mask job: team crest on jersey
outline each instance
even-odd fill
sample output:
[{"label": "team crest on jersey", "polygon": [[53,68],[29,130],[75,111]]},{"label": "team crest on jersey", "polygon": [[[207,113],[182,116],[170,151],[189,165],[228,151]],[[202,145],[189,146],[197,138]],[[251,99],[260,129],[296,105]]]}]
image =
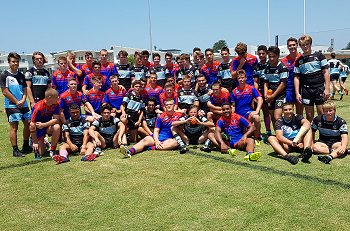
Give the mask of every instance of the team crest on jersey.
[{"label": "team crest on jersey", "polygon": [[71,97],[68,96],[67,99],[67,101],[71,101]]},{"label": "team crest on jersey", "polygon": [[318,122],[318,127],[322,127],[322,123],[320,122]]},{"label": "team crest on jersey", "polygon": [[301,60],[303,59],[299,60],[299,65],[302,65],[303,64],[303,60]]},{"label": "team crest on jersey", "polygon": [[184,94],[184,92],[180,92],[180,95],[183,96]]},{"label": "team crest on jersey", "polygon": [[114,92],[112,91],[109,93],[112,95],[114,95]]},{"label": "team crest on jersey", "polygon": [[57,78],[61,78],[61,76],[63,75],[59,74],[58,73]]},{"label": "team crest on jersey", "polygon": [[236,91],[237,95],[239,92],[238,88]]},{"label": "team crest on jersey", "polygon": [[338,127],[334,124],[333,127],[334,130]]},{"label": "team crest on jersey", "polygon": [[94,98],[94,94],[91,94],[91,97]]},{"label": "team crest on jersey", "polygon": [[165,115],[164,120],[168,120],[169,119],[167,115],[166,117]]},{"label": "team crest on jersey", "polygon": [[37,71],[35,71],[34,70],[33,75],[37,75]]}]

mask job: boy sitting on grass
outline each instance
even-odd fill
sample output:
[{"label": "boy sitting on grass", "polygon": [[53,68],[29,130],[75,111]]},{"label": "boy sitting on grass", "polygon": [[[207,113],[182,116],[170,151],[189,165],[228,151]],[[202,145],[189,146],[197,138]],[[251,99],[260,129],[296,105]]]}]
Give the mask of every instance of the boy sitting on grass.
[{"label": "boy sitting on grass", "polygon": [[349,153],[348,146],[348,131],[346,121],[340,117],[336,115],[336,106],[334,102],[328,99],[322,106],[323,114],[318,116],[313,119],[312,126],[312,130],[313,140],[315,140],[315,133],[318,129],[319,133],[319,139],[313,146],[313,152],[319,154],[327,154],[325,155],[319,155],[318,160],[326,164],[330,164],[333,159],[338,158],[343,155]]},{"label": "boy sitting on grass", "polygon": [[[81,153],[79,154],[83,155],[82,161],[92,161],[96,158],[96,154],[92,154],[94,147],[93,143],[88,142],[89,137],[88,132],[89,126],[89,122],[81,116],[80,107],[76,104],[71,104],[69,107],[69,112],[71,116],[62,127],[63,134],[64,132],[65,143],[62,144],[59,149],[59,154],[53,156],[52,158],[59,164],[69,162],[68,154]],[[86,153],[90,153],[89,155],[85,155]]]},{"label": "boy sitting on grass", "polygon": [[[247,153],[243,160],[256,161],[262,156],[261,152],[254,152],[254,139],[248,137],[254,132],[254,127],[248,120],[241,116],[233,112],[233,109],[228,101],[222,104],[222,115],[217,122],[215,130],[215,137],[218,142],[222,153],[229,153],[234,156],[235,154],[235,149],[248,152]],[[225,142],[222,137],[222,132],[224,132],[229,139]]]},{"label": "boy sitting on grass", "polygon": [[283,114],[281,118],[276,121],[275,129],[276,137],[272,136],[268,137],[268,141],[276,152],[289,162],[294,165],[298,163],[299,159],[297,156],[288,155],[291,152],[298,152],[302,153],[301,157],[303,162],[308,162],[312,155],[311,143],[312,139],[311,126],[309,121],[302,116],[294,114],[294,103],[284,103],[282,108],[283,110]]}]

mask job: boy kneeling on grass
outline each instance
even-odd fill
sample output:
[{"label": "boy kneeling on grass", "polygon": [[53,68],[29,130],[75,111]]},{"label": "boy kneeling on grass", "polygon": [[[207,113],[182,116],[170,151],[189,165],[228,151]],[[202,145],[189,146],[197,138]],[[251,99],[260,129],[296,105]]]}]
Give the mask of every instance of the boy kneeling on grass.
[{"label": "boy kneeling on grass", "polygon": [[333,159],[338,158],[343,155],[349,153],[348,144],[348,131],[346,121],[340,117],[336,115],[336,106],[334,102],[328,99],[322,106],[323,114],[318,116],[313,119],[312,126],[312,132],[313,140],[315,140],[315,133],[318,129],[319,133],[319,139],[313,146],[313,152],[319,154],[329,154],[327,155],[319,155],[318,160],[326,164],[330,164]]},{"label": "boy kneeling on grass", "polygon": [[102,149],[111,148],[117,148],[119,145],[122,149],[122,146],[127,144],[125,133],[125,125],[117,118],[111,116],[112,108],[109,104],[102,105],[100,110],[101,112],[101,117],[97,120],[94,121],[89,129],[89,134],[93,140],[96,145],[96,148],[94,154],[98,155],[102,155]]},{"label": "boy kneeling on grass", "polygon": [[46,151],[46,146],[44,140],[46,134],[52,136],[51,141],[50,155],[51,157],[55,154],[58,141],[61,134],[61,131],[59,123],[60,117],[60,108],[58,102],[58,93],[54,88],[50,88],[45,91],[45,99],[41,100],[35,105],[33,109],[32,118],[30,124],[30,131],[33,142],[33,149],[35,153],[35,159],[39,160],[41,155],[42,157]]},{"label": "boy kneeling on grass", "polygon": [[[217,122],[215,130],[215,137],[219,144],[222,153],[228,153],[234,156],[236,149],[247,152],[246,157],[245,155],[244,160],[256,161],[262,156],[261,152],[254,152],[254,138],[248,138],[254,131],[254,127],[248,120],[241,116],[233,112],[233,108],[231,106],[229,102],[224,102],[221,107],[222,111],[222,115]],[[222,135],[222,131],[225,137],[226,141],[224,141]]]},{"label": "boy kneeling on grass", "polygon": [[294,103],[284,103],[282,107],[283,113],[282,117],[276,121],[275,127],[276,137],[272,136],[268,137],[268,141],[276,152],[289,162],[294,165],[298,163],[299,157],[290,155],[287,155],[291,152],[298,152],[302,153],[301,156],[303,162],[308,162],[312,155],[311,143],[312,141],[312,135],[310,127],[311,127],[310,122],[302,116],[294,114]]},{"label": "boy kneeling on grass", "polygon": [[94,144],[88,141],[89,137],[88,132],[89,127],[89,123],[86,119],[81,116],[80,107],[76,104],[71,104],[69,107],[69,112],[71,116],[63,125],[62,128],[63,134],[64,132],[65,143],[62,144],[59,149],[59,154],[52,157],[58,164],[69,162],[68,154],[73,154],[79,152],[83,156],[81,160],[84,161],[92,161],[96,159],[96,154],[93,154]]}]

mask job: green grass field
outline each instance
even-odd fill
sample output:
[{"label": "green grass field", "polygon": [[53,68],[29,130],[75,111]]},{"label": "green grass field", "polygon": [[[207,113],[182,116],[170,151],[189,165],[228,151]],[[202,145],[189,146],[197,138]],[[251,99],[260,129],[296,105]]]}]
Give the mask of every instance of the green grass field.
[{"label": "green grass field", "polygon": [[[34,162],[34,153],[22,158],[13,158],[8,136],[9,128],[5,113],[0,113],[1,138],[0,143],[0,209],[1,213],[0,230],[224,230],[350,230],[350,184],[349,180],[350,168],[350,158],[335,159],[330,165],[321,164],[314,155],[309,165],[301,162],[294,166],[274,154],[270,146],[263,144],[255,149],[265,154],[258,162],[243,162],[243,151],[235,157],[214,152],[208,154],[195,149],[184,155],[180,155],[177,151],[159,152],[145,152],[126,160],[117,150],[110,150],[92,163],[81,162],[78,156],[71,157],[71,162],[59,165],[49,158]],[[350,96],[345,96],[342,102],[337,101],[338,114],[350,122],[349,103]]]}]

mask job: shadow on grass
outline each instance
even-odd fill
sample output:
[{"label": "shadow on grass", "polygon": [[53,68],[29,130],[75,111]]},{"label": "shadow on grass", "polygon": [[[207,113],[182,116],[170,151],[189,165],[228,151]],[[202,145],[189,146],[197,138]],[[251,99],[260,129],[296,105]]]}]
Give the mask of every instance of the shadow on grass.
[{"label": "shadow on grass", "polygon": [[0,171],[9,169],[22,167],[30,165],[33,165],[45,162],[52,161],[52,159],[50,158],[46,158],[44,159],[38,160],[34,160],[26,162],[14,164],[6,166],[4,166],[0,167]]},{"label": "shadow on grass", "polygon": [[[298,173],[294,173],[269,167],[252,164],[249,162],[242,162],[231,159],[215,156],[204,153],[190,151],[187,153],[192,155],[206,158],[211,159],[225,163],[226,163],[243,167],[264,172],[267,172],[280,175],[283,176],[288,176],[296,178],[314,182],[319,183],[325,185],[333,186],[337,186],[346,189],[350,189],[350,184],[343,183],[335,180],[319,178],[320,177],[311,176]],[[275,154],[273,153],[268,154],[272,156]],[[275,156],[276,158],[280,158],[281,157]]]}]

